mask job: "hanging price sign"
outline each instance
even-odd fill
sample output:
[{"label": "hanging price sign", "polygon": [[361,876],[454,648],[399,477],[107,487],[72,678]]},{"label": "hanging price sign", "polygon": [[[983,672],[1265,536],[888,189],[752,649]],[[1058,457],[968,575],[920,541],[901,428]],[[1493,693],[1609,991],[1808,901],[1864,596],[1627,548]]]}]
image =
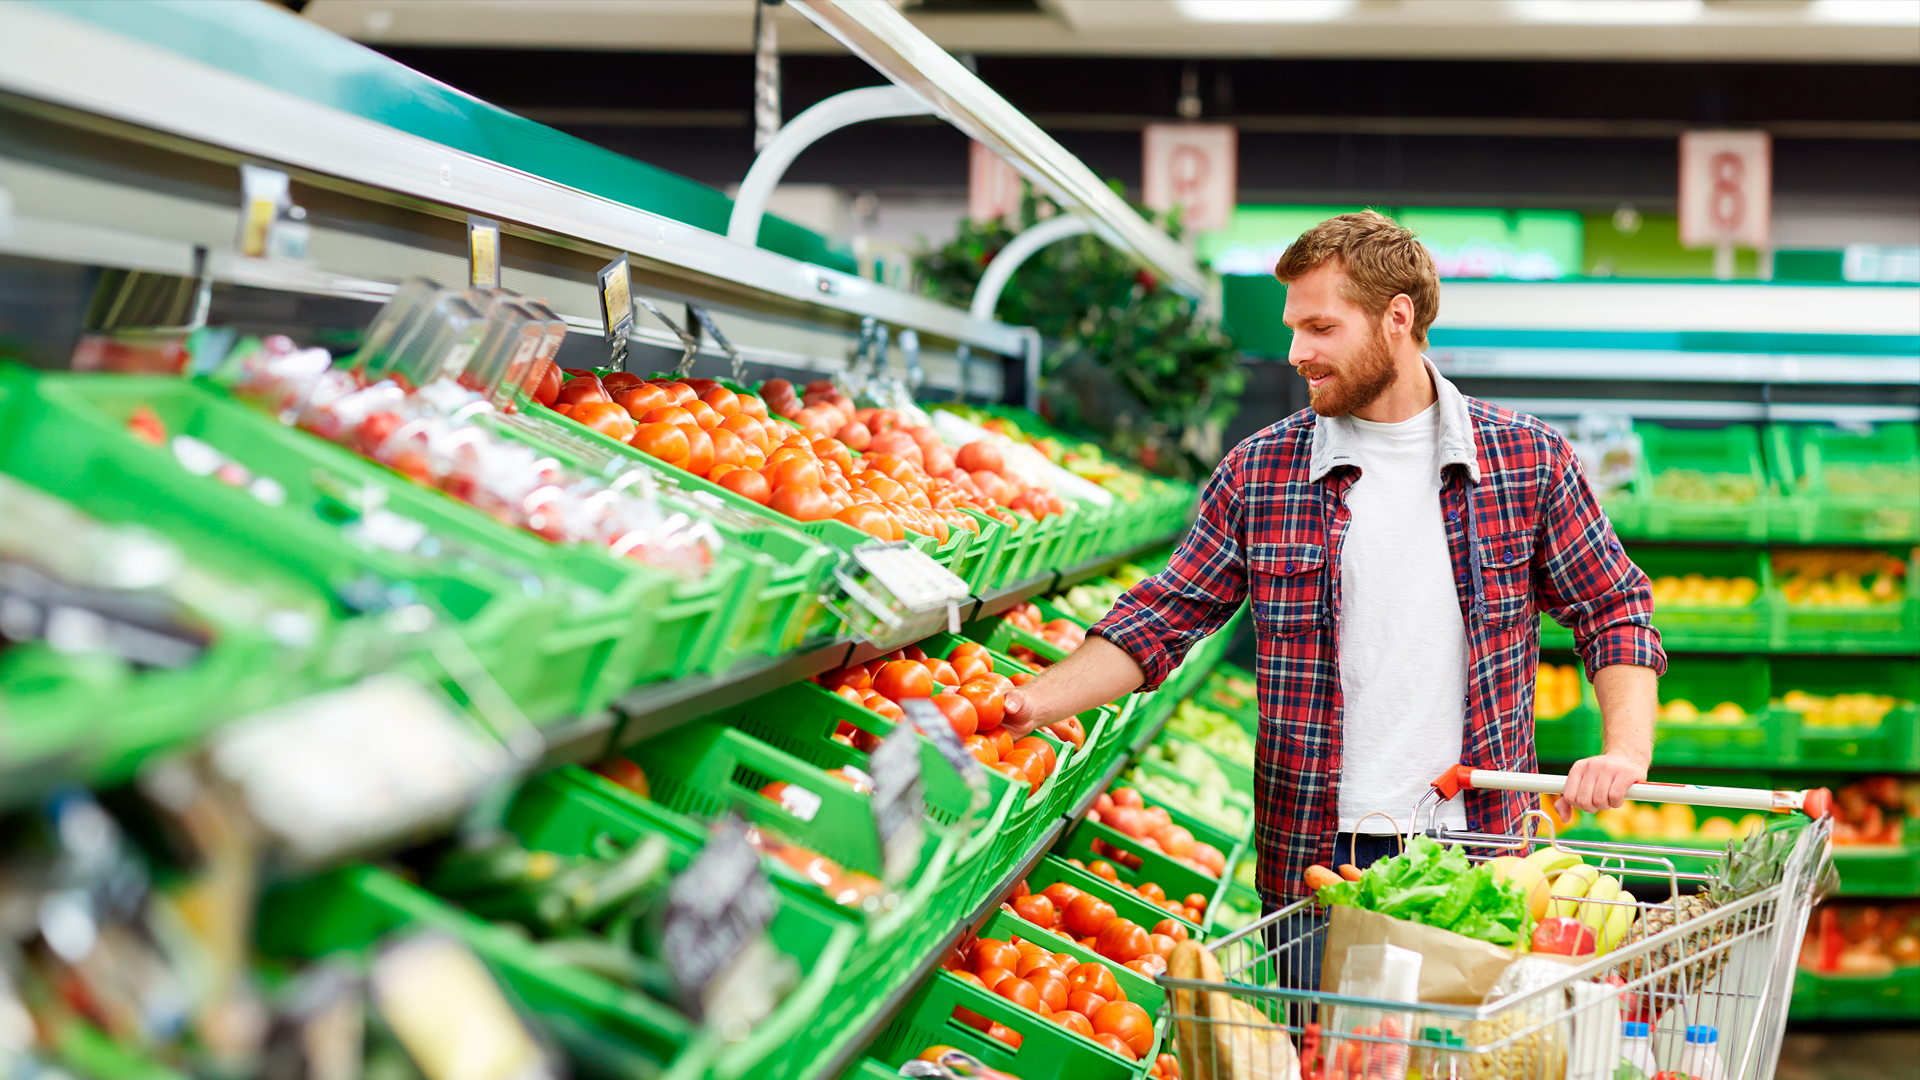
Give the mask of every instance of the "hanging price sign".
[{"label": "hanging price sign", "polygon": [[467,218],[470,259],[470,283],[477,288],[498,288],[500,284],[500,226],[497,221],[476,216],[470,214]]},{"label": "hanging price sign", "polygon": [[923,732],[974,793],[974,802],[977,807],[982,801],[986,782],[985,768],[962,744],[944,715],[928,698],[908,698],[900,704],[909,723]]},{"label": "hanging price sign", "polygon": [[903,881],[916,868],[924,838],[925,805],[921,773],[920,743],[909,725],[898,725],[870,755],[870,764],[874,787],[872,807],[883,854],[883,879],[890,885]]},{"label": "hanging price sign", "polygon": [[775,898],[756,849],[748,841],[746,824],[734,815],[718,827],[694,862],[670,886],[661,947],[671,963],[684,1005],[699,1016],[712,1004],[709,988],[726,982],[726,974],[764,932],[775,914]]},{"label": "hanging price sign", "polygon": [[608,366],[623,370],[627,352],[627,339],[634,323],[633,304],[630,282],[630,269],[627,255],[623,253],[598,271],[597,275],[606,342],[612,348]]},{"label": "hanging price sign", "polygon": [[1682,133],[1680,143],[1679,222],[1681,244],[1689,248],[1728,245],[1765,248],[1770,242],[1771,204],[1771,136],[1763,131],[1698,131]]}]

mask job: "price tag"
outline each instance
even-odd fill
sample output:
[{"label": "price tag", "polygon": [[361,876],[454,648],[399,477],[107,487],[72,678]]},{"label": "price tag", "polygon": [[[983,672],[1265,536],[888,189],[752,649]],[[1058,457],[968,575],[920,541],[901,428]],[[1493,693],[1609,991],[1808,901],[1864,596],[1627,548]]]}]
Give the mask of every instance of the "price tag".
[{"label": "price tag", "polygon": [[627,338],[632,328],[634,320],[628,256],[623,253],[598,271],[597,277],[604,321],[605,341],[612,349],[609,365],[623,369],[627,348]]},{"label": "price tag", "polygon": [[921,612],[955,604],[970,597],[972,592],[967,584],[920,549],[907,545],[864,545],[853,550],[854,557],[869,574],[911,610]]},{"label": "price tag", "polygon": [[725,973],[764,932],[775,914],[774,896],[757,851],[747,840],[747,826],[738,816],[731,816],[712,834],[699,856],[670,886],[662,942],[685,1006],[698,1017],[712,1005],[709,988],[726,983]]},{"label": "price tag", "polygon": [[270,234],[279,216],[291,205],[289,176],[284,172],[259,166],[244,164],[239,167],[242,192],[236,247],[241,254],[252,257],[264,257],[268,251]]},{"label": "price tag", "polygon": [[469,215],[467,219],[470,260],[470,281],[473,286],[481,288],[498,288],[500,284],[500,224],[495,220]]},{"label": "price tag", "polygon": [[984,790],[986,782],[985,768],[961,743],[943,713],[928,698],[908,698],[900,704],[909,722],[920,729],[932,742],[946,760],[977,795]]},{"label": "price tag", "polygon": [[896,727],[869,756],[874,786],[872,806],[883,854],[883,878],[890,885],[903,880],[916,868],[923,841],[925,807],[921,776],[920,744],[910,727],[903,724]]}]

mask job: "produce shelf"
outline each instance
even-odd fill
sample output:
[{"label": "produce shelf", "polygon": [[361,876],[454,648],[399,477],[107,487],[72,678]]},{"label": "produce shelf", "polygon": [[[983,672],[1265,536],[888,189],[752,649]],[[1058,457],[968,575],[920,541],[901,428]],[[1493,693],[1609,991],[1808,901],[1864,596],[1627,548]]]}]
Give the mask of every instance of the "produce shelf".
[{"label": "produce shelf", "polygon": [[1791,1020],[1900,1021],[1920,1021],[1920,966],[1907,966],[1885,976],[1855,976],[1822,974],[1802,969],[1797,972],[1789,1014]]}]

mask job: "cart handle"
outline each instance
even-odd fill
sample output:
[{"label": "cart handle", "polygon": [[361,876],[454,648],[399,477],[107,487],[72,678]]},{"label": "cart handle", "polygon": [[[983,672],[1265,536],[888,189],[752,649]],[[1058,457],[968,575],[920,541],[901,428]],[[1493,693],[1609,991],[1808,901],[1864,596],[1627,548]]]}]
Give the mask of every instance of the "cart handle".
[{"label": "cart handle", "polygon": [[[1701,785],[1642,782],[1629,786],[1627,797],[1644,801],[1676,803],[1758,811],[1783,812],[1799,811],[1815,819],[1831,815],[1832,799],[1830,789],[1820,788],[1797,791],[1750,789]],[[1567,780],[1565,776],[1497,771],[1456,765],[1431,783],[1444,799],[1451,799],[1462,790],[1502,790],[1563,795]]]}]

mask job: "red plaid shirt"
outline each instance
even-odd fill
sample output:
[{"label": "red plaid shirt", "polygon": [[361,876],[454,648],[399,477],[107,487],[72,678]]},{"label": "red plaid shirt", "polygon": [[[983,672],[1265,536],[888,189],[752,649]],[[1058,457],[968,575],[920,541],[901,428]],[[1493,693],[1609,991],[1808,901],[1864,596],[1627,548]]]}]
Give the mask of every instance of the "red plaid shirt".
[{"label": "red plaid shirt", "polygon": [[[1344,498],[1359,474],[1344,446],[1350,421],[1321,419],[1307,409],[1243,441],[1223,460],[1203,490],[1198,518],[1164,571],[1130,590],[1091,631],[1121,646],[1144,667],[1147,690],[1157,687],[1193,644],[1220,627],[1250,596],[1257,634],[1261,727],[1257,742],[1255,840],[1260,856],[1258,888],[1270,907],[1306,894],[1301,875],[1310,863],[1330,863],[1337,823],[1342,755],[1342,697],[1337,656],[1340,552],[1350,516]],[[1622,663],[1666,670],[1647,576],[1626,557],[1565,438],[1540,421],[1463,396],[1434,371],[1441,406],[1442,508],[1470,650],[1462,762],[1487,770],[1534,771],[1533,703],[1540,610],[1573,629],[1589,678],[1598,668]],[[1508,832],[1534,797],[1520,793],[1475,790],[1464,795],[1470,829]]]}]

